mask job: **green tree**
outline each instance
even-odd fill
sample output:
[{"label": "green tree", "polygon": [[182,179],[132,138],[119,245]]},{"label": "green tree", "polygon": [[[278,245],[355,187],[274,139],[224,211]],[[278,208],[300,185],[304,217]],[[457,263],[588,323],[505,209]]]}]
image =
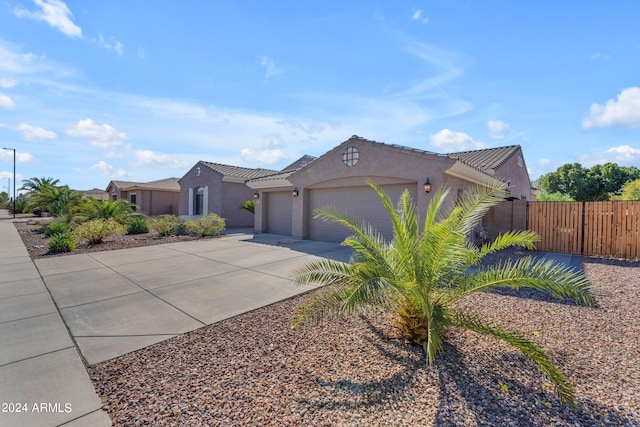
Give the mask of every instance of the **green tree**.
[{"label": "green tree", "polygon": [[78,209],[78,216],[84,220],[103,219],[113,219],[123,225],[127,223],[132,219],[141,215],[135,211],[140,208],[138,206],[123,199],[115,200],[99,200],[92,198],[87,198],[84,204]]},{"label": "green tree", "polygon": [[580,163],[564,164],[554,172],[543,175],[535,182],[535,186],[547,194],[559,193],[563,195],[568,196],[577,201],[590,201],[607,200],[612,196],[620,193],[625,183],[640,178],[640,170],[635,167],[622,167],[614,163],[607,163],[603,165],[596,165],[589,169],[585,168]]},{"label": "green tree", "polygon": [[623,188],[621,196],[621,200],[632,200],[630,201],[640,200],[640,179],[636,179],[625,184]]},{"label": "green tree", "polygon": [[465,194],[451,206],[447,201],[448,190],[442,188],[436,192],[427,209],[424,225],[420,226],[415,204],[406,189],[395,207],[389,196],[376,185],[371,183],[389,213],[393,229],[393,238],[389,243],[369,225],[329,207],[314,211],[317,217],[342,224],[353,233],[342,244],[354,249],[354,256],[349,264],[326,259],[311,262],[296,272],[295,283],[333,285],[329,290],[312,299],[301,307],[295,319],[296,325],[315,323],[341,315],[358,313],[362,309],[373,306],[390,311],[396,315],[397,323],[407,340],[423,347],[426,355],[426,363],[430,365],[442,347],[447,331],[452,327],[459,327],[500,339],[522,351],[552,383],[559,398],[574,407],[574,390],[568,379],[555,367],[542,349],[521,334],[509,331],[456,304],[474,293],[503,287],[514,288],[531,288],[587,306],[595,304],[586,276],[563,265],[530,257],[486,267],[476,267],[486,255],[517,245],[531,249],[539,236],[527,231],[509,232],[478,248],[465,239],[479,223],[488,209],[503,200],[505,187],[481,188]]},{"label": "green tree", "polygon": [[543,193],[536,197],[536,201],[541,201],[539,202],[548,201],[574,201],[574,199],[570,197],[572,196],[562,194],[558,192],[554,193]]}]

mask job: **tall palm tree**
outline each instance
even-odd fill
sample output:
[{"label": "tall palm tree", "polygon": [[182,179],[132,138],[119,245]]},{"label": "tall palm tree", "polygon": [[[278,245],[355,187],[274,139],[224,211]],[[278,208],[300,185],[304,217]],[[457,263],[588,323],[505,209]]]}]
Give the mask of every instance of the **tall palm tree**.
[{"label": "tall palm tree", "polygon": [[25,190],[29,193],[38,193],[42,192],[45,188],[50,187],[54,187],[59,183],[59,179],[54,179],[50,177],[46,178],[45,177],[41,178],[34,177],[22,181],[22,185],[19,190]]},{"label": "tall palm tree", "polygon": [[390,215],[394,237],[389,243],[372,227],[331,207],[315,210],[316,217],[342,224],[353,233],[342,244],[355,250],[349,264],[327,259],[315,261],[296,271],[295,283],[302,284],[334,285],[330,290],[314,298],[300,308],[294,321],[298,325],[320,322],[341,315],[358,313],[363,308],[374,306],[395,313],[398,325],[406,339],[423,347],[427,365],[431,365],[442,347],[446,331],[452,327],[459,327],[500,339],[522,351],[552,383],[560,399],[575,408],[573,387],[540,347],[520,334],[506,330],[499,325],[464,309],[457,303],[474,293],[499,288],[533,288],[563,299],[568,298],[582,305],[591,306],[596,304],[585,275],[560,264],[526,257],[516,261],[505,261],[489,267],[478,266],[484,257],[499,250],[518,245],[531,250],[539,236],[527,231],[508,232],[479,248],[465,238],[473,231],[489,208],[503,200],[505,186],[477,189],[464,195],[454,203],[447,203],[448,190],[443,188],[436,192],[428,207],[422,228],[415,205],[406,189],[395,207],[389,197],[379,186],[370,182]]}]

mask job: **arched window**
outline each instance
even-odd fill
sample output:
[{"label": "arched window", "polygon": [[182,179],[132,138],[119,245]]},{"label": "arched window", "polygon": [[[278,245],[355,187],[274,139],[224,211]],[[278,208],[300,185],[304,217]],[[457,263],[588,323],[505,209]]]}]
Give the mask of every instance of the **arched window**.
[{"label": "arched window", "polygon": [[202,215],[203,213],[204,195],[204,188],[202,187],[198,187],[194,190],[193,209],[193,214],[196,215]]}]

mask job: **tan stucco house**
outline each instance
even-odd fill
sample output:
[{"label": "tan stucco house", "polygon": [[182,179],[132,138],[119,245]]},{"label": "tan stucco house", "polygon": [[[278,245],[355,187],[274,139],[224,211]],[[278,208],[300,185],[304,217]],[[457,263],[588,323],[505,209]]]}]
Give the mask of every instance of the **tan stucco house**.
[{"label": "tan stucco house", "polygon": [[253,199],[254,191],[245,184],[247,180],[275,174],[277,171],[265,169],[255,169],[201,161],[199,161],[179,180],[180,190],[179,215],[183,216],[196,217],[213,213],[225,218],[227,227],[250,227],[254,225],[253,215],[249,212],[239,209],[240,204],[249,199]]},{"label": "tan stucco house", "polygon": [[140,206],[140,212],[150,215],[177,214],[180,192],[180,186],[177,178],[168,178],[149,182],[111,181],[105,190],[113,201],[123,199]]},{"label": "tan stucco house", "polygon": [[[425,211],[435,189],[445,185],[451,189],[450,196],[451,200],[476,185],[486,185],[500,181],[509,183],[513,197],[532,199],[531,185],[520,147],[514,146],[447,154],[440,154],[408,147],[371,141],[354,135],[349,139],[317,159],[297,165],[291,169],[249,180],[247,184],[255,193],[255,209],[254,228],[256,232],[265,232],[289,235],[294,238],[327,241],[341,241],[349,234],[342,225],[322,221],[313,218],[313,210],[318,207],[332,205],[354,217],[364,219],[384,234],[386,238],[391,238],[391,228],[387,213],[375,193],[367,184],[366,180],[371,179],[382,187],[396,201],[405,188],[409,190],[421,213]],[[427,181],[431,186],[431,191],[424,191]]]}]

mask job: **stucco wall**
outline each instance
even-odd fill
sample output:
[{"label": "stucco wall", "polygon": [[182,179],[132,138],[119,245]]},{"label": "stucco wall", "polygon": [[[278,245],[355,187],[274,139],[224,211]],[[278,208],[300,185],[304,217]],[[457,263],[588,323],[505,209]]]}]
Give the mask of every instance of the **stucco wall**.
[{"label": "stucco wall", "polygon": [[254,215],[247,211],[239,208],[240,204],[247,200],[253,200],[254,191],[243,183],[238,183],[222,182],[222,190],[221,199],[222,203],[220,216],[226,219],[226,223],[227,227],[252,227],[254,224]]},{"label": "stucco wall", "polygon": [[141,211],[148,215],[177,214],[179,201],[180,193],[167,191],[153,190],[136,190],[138,204],[141,208]]},{"label": "stucco wall", "polygon": [[502,165],[495,171],[496,176],[506,181],[510,181],[510,189],[512,196],[520,199],[524,196],[527,200],[532,201],[536,199],[531,192],[531,184],[525,162],[521,152],[518,152],[513,155]]}]

